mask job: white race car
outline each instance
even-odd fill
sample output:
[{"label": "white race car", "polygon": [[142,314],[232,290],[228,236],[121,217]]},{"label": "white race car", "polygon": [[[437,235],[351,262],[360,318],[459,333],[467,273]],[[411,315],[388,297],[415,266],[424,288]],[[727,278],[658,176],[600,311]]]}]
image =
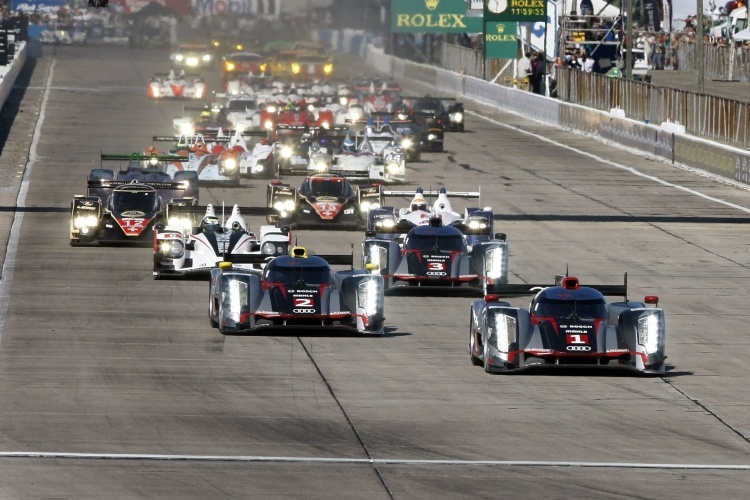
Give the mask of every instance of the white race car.
[{"label": "white race car", "polygon": [[207,85],[203,79],[194,75],[189,75],[182,71],[176,73],[173,69],[168,73],[158,73],[150,79],[148,87],[148,96],[153,99],[172,98],[179,98],[200,100],[205,98],[207,91]]},{"label": "white race car", "polygon": [[[230,216],[222,223],[216,212],[218,208],[211,205],[202,207],[185,203],[172,203],[167,208],[167,225],[157,229],[155,236],[153,275],[155,279],[200,274],[208,275],[210,271],[224,261],[230,259],[235,263],[233,267],[259,273],[265,268],[265,261],[288,253],[291,236],[287,227],[279,228],[272,225],[260,226],[260,238],[250,232],[243,214],[250,215],[266,215],[272,210],[265,208],[241,208],[237,205],[233,206]],[[201,217],[197,224],[196,217]]]}]

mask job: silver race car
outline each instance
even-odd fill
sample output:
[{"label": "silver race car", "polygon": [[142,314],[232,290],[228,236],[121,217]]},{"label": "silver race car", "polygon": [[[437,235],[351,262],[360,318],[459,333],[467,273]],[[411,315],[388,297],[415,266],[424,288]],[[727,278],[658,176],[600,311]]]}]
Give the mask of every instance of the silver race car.
[{"label": "silver race car", "polygon": [[[579,366],[583,365],[627,368],[640,373],[661,375],[665,374],[665,312],[658,306],[658,296],[646,296],[643,302],[627,300],[627,274],[623,285],[597,285],[581,286],[577,277],[556,276],[555,285],[507,285],[496,288],[492,294],[471,303],[470,322],[469,355],[473,364],[483,366],[486,372],[509,372],[535,367]],[[500,297],[535,294],[529,308],[512,307],[508,302],[500,301]],[[605,295],[625,297],[623,302],[606,303]]]},{"label": "silver race car", "polygon": [[352,265],[353,255],[313,256],[301,247],[294,247],[289,255],[279,256],[268,262],[261,276],[234,267],[232,262],[224,262],[211,271],[208,314],[210,323],[224,334],[258,332],[279,329],[298,333],[301,329],[330,333],[335,332],[383,335],[384,311],[383,281],[381,276],[371,274],[366,270],[353,270],[333,272],[331,265]]}]

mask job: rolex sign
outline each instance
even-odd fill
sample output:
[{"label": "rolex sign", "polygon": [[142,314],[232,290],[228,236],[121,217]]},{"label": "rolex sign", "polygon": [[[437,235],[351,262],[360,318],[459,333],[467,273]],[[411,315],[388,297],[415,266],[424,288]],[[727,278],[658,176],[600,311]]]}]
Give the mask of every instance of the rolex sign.
[{"label": "rolex sign", "polygon": [[391,32],[396,33],[457,33],[482,32],[482,17],[467,17],[467,0],[399,0],[391,2]]}]

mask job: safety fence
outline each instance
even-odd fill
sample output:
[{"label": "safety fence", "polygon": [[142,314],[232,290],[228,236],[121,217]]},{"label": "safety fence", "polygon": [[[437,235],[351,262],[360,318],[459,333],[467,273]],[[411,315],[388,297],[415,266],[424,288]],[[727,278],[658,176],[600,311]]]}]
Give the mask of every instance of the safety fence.
[{"label": "safety fence", "polygon": [[646,83],[562,68],[558,72],[558,95],[561,100],[604,111],[609,111],[614,108],[621,108],[626,117],[639,121],[658,124],[671,121],[684,125],[687,133],[708,139],[722,142],[745,148],[750,148],[750,104],[736,100],[702,94],[676,89],[658,88]]},{"label": "safety fence", "polygon": [[[750,48],[740,47],[732,51],[731,47],[724,47],[708,45],[704,45],[704,73],[706,77],[721,80],[730,80],[730,63],[734,53],[734,66],[731,70],[731,79],[742,81],[750,81]],[[677,52],[678,67],[681,71],[698,72],[697,57],[697,47],[695,43],[682,40],[678,45]]]},{"label": "safety fence", "polygon": [[503,59],[488,59],[486,62],[486,72],[484,66],[483,51],[450,43],[444,41],[441,45],[440,67],[461,74],[484,79],[497,81],[499,83],[504,83],[513,78],[513,66],[512,59],[508,65],[509,60]]}]

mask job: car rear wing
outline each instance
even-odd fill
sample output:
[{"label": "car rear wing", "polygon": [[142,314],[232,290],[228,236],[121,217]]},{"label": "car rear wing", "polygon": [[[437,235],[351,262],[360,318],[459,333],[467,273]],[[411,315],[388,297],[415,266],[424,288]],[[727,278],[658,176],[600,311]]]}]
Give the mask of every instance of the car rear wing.
[{"label": "car rear wing", "polygon": [[[275,257],[261,254],[230,254],[224,256],[224,261],[240,264],[259,264],[264,263]],[[353,254],[317,254],[313,256],[319,257],[326,261],[330,265],[353,266],[354,259]]]},{"label": "car rear wing", "polygon": [[[495,285],[491,286],[491,293],[503,297],[531,295],[536,295],[540,290],[554,286],[562,286],[565,278],[569,277],[565,275],[555,275],[555,284],[517,284]],[[627,272],[624,272],[623,284],[590,284],[582,283],[580,286],[594,289],[606,296],[618,296],[627,299]]]},{"label": "car rear wing", "polygon": [[184,191],[188,189],[188,181],[174,182],[164,182],[142,181],[135,180],[127,181],[100,179],[95,180],[89,180],[87,185],[89,189],[113,189],[120,186],[129,185],[146,186],[151,187],[157,190],[161,190]]},{"label": "car rear wing", "polygon": [[[480,198],[481,192],[479,191],[475,192],[453,191],[447,191],[443,194],[453,198]],[[382,192],[384,196],[395,197],[414,197],[417,191],[399,191],[387,190]],[[430,190],[420,193],[425,197],[436,197],[441,193],[438,191]]]},{"label": "car rear wing", "polygon": [[204,142],[227,143],[231,142],[233,136],[218,136],[215,134],[199,134],[201,135],[189,136],[152,136],[152,142],[162,142],[181,143],[194,144],[198,142]]},{"label": "car rear wing", "polygon": [[106,154],[102,153],[100,159],[102,162],[107,161],[126,161],[130,162],[147,161],[155,160],[160,161],[184,161],[183,157],[176,155],[165,155],[136,153],[130,154]]}]

